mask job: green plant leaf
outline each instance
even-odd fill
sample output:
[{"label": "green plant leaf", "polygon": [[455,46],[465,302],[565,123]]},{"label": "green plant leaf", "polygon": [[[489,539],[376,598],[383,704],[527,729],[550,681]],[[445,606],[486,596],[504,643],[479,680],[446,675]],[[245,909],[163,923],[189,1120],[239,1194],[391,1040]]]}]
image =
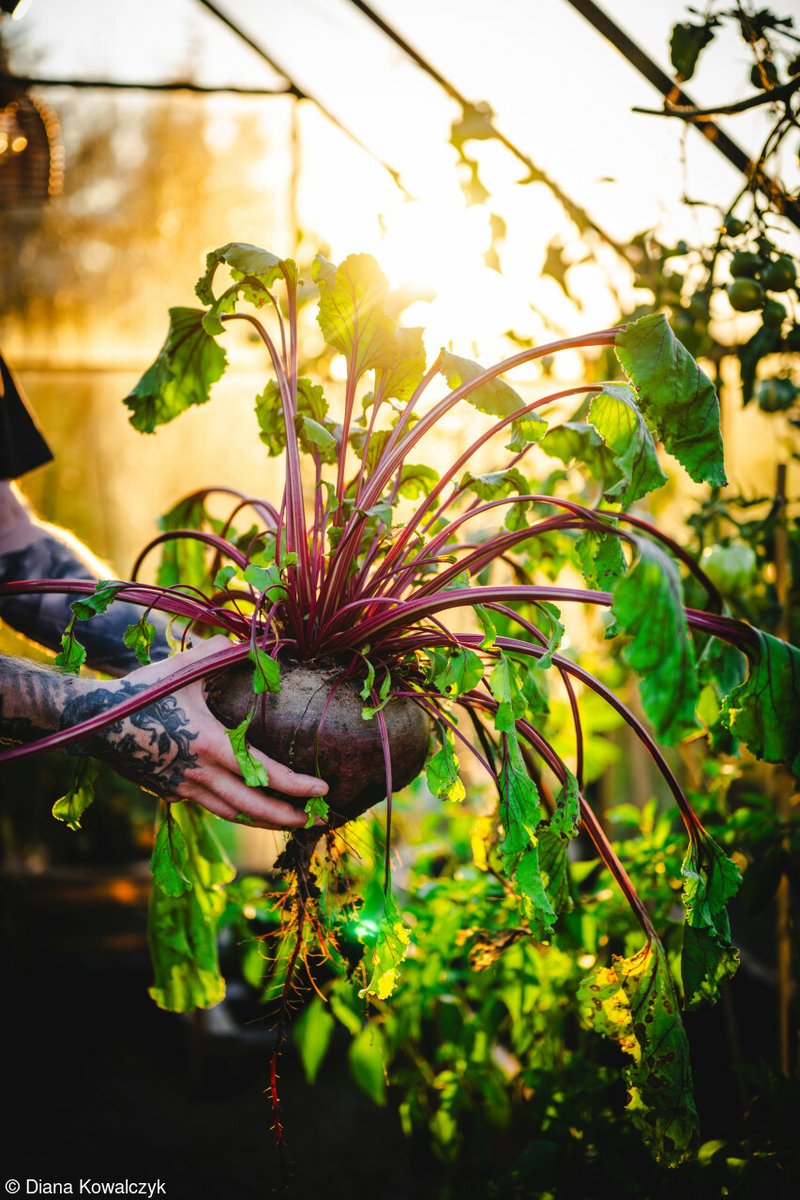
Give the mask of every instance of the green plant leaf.
[{"label": "green plant leaf", "polygon": [[72,784],[66,794],[55,802],[52,808],[52,815],[73,830],[78,830],[81,825],[81,817],[94,800],[94,785],[98,772],[97,764],[88,756],[78,762]]},{"label": "green plant leaf", "polygon": [[368,968],[369,979],[365,987],[359,991],[359,996],[373,995],[382,1000],[391,995],[397,983],[401,964],[408,951],[411,934],[398,909],[392,893],[388,891],[384,897],[384,909],[378,928],[376,939],[371,949]]},{"label": "green plant leaf", "polygon": [[432,467],[422,464],[404,464],[401,470],[398,483],[398,493],[409,499],[418,499],[428,495],[433,488],[438,482],[440,477],[438,472]]},{"label": "green plant leaf", "polygon": [[315,996],[305,1008],[293,1025],[293,1036],[299,1052],[307,1083],[311,1085],[315,1082],[319,1069],[328,1051],[336,1022],[329,1008],[319,996]]},{"label": "green plant leaf", "polygon": [[622,477],[604,491],[625,507],[666,483],[667,477],[660,466],[655,445],[649,430],[633,399],[630,389],[621,385],[605,384],[602,392],[594,397],[589,410],[588,419],[614,454],[614,463]]},{"label": "green plant leaf", "polygon": [[549,627],[549,633],[547,645],[544,655],[538,659],[537,665],[539,670],[547,670],[552,664],[552,657],[561,645],[566,629],[560,620],[561,613],[557,606],[549,601],[538,602],[536,607],[544,616]]},{"label": "green plant leaf", "polygon": [[498,705],[495,717],[495,728],[501,732],[514,731],[515,721],[524,715],[526,708],[526,700],[515,663],[506,653],[502,652],[498,656],[496,664],[489,677],[490,690]]},{"label": "green plant leaf", "polygon": [[394,343],[393,354],[388,365],[379,370],[376,377],[376,391],[381,393],[385,398],[394,398],[404,403],[409,400],[424,375],[426,366],[426,356],[422,337],[423,329],[415,327],[409,328],[395,326],[392,335]]},{"label": "green plant leaf", "polygon": [[248,565],[244,572],[244,580],[260,593],[264,593],[268,601],[273,602],[286,598],[287,592],[281,576],[281,570],[277,563],[271,563],[268,567],[263,567],[253,564]]},{"label": "green plant leaf", "polygon": [[[200,301],[207,305],[214,305],[213,279],[218,266],[225,263],[230,267],[235,280],[239,281],[248,275],[266,291],[283,273],[282,268],[286,269],[291,278],[296,279],[296,266],[292,260],[282,260],[270,252],[247,243],[231,243],[208,253],[206,257],[206,271],[198,281],[195,290]],[[246,297],[256,303],[264,303],[267,297],[251,287]]]},{"label": "green plant leaf", "polygon": [[203,311],[187,308],[171,308],[169,333],[156,359],[123,402],[131,411],[130,423],[141,432],[152,433],[156,427],[172,420],[192,405],[204,404],[209,400],[211,387],[223,375],[227,362],[225,352],[203,328]]},{"label": "green plant leaf", "polygon": [[489,501],[506,497],[513,494],[526,495],[530,490],[528,481],[519,469],[514,467],[503,470],[476,476],[467,471],[461,480],[458,489],[473,491],[482,500]]},{"label": "green plant leaf", "polygon": [[695,711],[699,693],[694,651],[684,613],[681,583],[675,564],[660,548],[645,540],[637,538],[638,558],[630,573],[619,581],[614,588],[612,611],[624,632],[632,638],[624,652],[625,659],[640,676],[640,692],[643,706],[659,737],[670,744],[698,728]]},{"label": "green plant leaf", "polygon": [[702,833],[692,840],[680,870],[684,880],[682,899],[686,915],[681,963],[681,972],[687,1009],[693,1009],[704,1001],[715,1003],[719,998],[719,982],[735,973],[739,963],[739,951],[732,946],[726,904],[737,892],[741,883],[741,875],[738,867],[709,835]]},{"label": "green plant leaf", "polygon": [[264,651],[257,647],[251,647],[249,657],[254,664],[253,681],[253,691],[257,695],[267,692],[277,692],[281,690],[280,673],[280,667],[278,662]]},{"label": "green plant leaf", "polygon": [[76,618],[73,614],[61,639],[61,649],[55,657],[54,663],[57,668],[64,673],[77,675],[86,660],[87,654],[85,647],[78,641],[73,631]]},{"label": "green plant leaf", "polygon": [[484,674],[484,664],[480,656],[470,649],[460,648],[453,650],[446,650],[427,654],[431,664],[428,674],[429,681],[443,694],[452,697],[459,696],[477,686]]},{"label": "green plant leaf", "polygon": [[150,664],[150,651],[156,635],[156,627],[143,615],[138,622],[128,625],[123,635],[123,644],[132,649],[137,659],[142,665]]},{"label": "green plant leaf", "polygon": [[615,462],[614,455],[593,425],[578,421],[570,421],[551,428],[540,443],[540,448],[547,454],[558,459],[568,466],[574,462],[578,462],[582,470],[588,473],[602,485],[604,492],[619,481],[620,473]]},{"label": "green plant leaf", "polygon": [[246,734],[253,716],[251,711],[237,727],[225,731],[230,742],[245,783],[252,787],[267,787],[269,782],[267,771],[263,764],[252,755],[246,740]]},{"label": "green plant leaf", "polygon": [[154,844],[150,865],[154,884],[171,897],[178,897],[190,890],[192,886],[188,873],[188,848],[184,834],[178,822],[172,818],[170,810],[167,806],[158,819]]},{"label": "green plant leaf", "polygon": [[632,322],[621,328],[616,337],[616,354],[637,395],[639,408],[652,431],[662,440],[666,448],[685,468],[694,481],[719,486],[726,484],[720,423],[719,403],[712,383],[675,336],[663,314],[653,314]]},{"label": "green plant leaf", "polygon": [[598,968],[580,985],[578,999],[588,1025],[604,1036],[616,1041],[634,1063],[623,1071],[629,1092],[628,1113],[656,1158],[667,1165],[676,1165],[689,1157],[699,1141],[698,1121],[693,1096],[688,1044],[663,949],[656,941],[648,941],[638,953],[629,958],[614,956],[611,965]]},{"label": "green plant leaf", "polygon": [[618,580],[626,574],[627,565],[619,537],[612,533],[604,534],[590,528],[584,532],[575,544],[575,555],[586,585],[592,590],[611,591]]},{"label": "green plant leaf", "polygon": [[100,580],[97,584],[95,592],[91,595],[72,602],[71,609],[77,619],[82,620],[91,619],[94,615],[104,613],[113,601],[119,591],[125,584],[119,581]]},{"label": "green plant leaf", "polygon": [[317,319],[326,342],[344,355],[347,360],[350,375],[357,380],[368,369],[391,368],[397,344],[395,324],[385,314],[384,305],[388,292],[388,285],[374,258],[367,254],[354,254],[347,257],[337,269],[317,255],[312,268],[312,275],[320,290],[320,299]]},{"label": "green plant leaf", "polygon": [[[524,402],[517,392],[500,378],[494,378],[480,384],[463,398],[483,413],[502,418],[510,415],[524,406]],[[475,380],[485,369],[480,364],[445,351],[442,354],[440,371],[446,379],[449,387],[454,390]]]},{"label": "green plant leaf", "polygon": [[796,776],[800,778],[800,649],[760,630],[754,630],[755,640],[746,650],[749,663],[749,673],[745,681],[733,690],[723,702],[722,719],[734,735],[743,741],[755,756],[769,763],[788,763]]},{"label": "green plant leaf", "polygon": [[[184,537],[164,541],[157,577],[158,584],[164,588],[181,584],[202,587],[207,578],[206,557],[206,545],[197,539]],[[210,524],[202,498],[195,496],[190,496],[181,501],[159,518],[158,525],[162,533],[186,529],[201,531]]]},{"label": "green plant leaf", "polygon": [[716,22],[708,21],[702,25],[696,25],[689,23],[677,23],[673,26],[670,42],[670,60],[675,71],[677,80],[682,83],[690,80],[694,74],[699,55],[703,49],[714,37],[713,26]]},{"label": "green plant leaf", "polygon": [[376,1105],[384,1106],[387,1102],[386,1066],[388,1057],[388,1050],[381,1027],[372,1022],[366,1025],[354,1039],[348,1050],[348,1061],[353,1078],[358,1085]]},{"label": "green plant leaf", "polygon": [[455,750],[455,739],[452,730],[447,726],[439,726],[438,731],[442,747],[429,758],[426,767],[426,777],[429,788],[434,796],[447,801],[459,803],[465,798],[466,792],[458,773],[459,763]]},{"label": "green plant leaf", "polygon": [[327,821],[329,814],[329,805],[324,796],[308,798],[303,809],[307,815],[307,820],[304,828],[310,828],[314,826],[316,817],[320,817],[323,821]]},{"label": "green plant leaf", "polygon": [[535,783],[528,773],[516,735],[504,736],[503,761],[498,781],[500,793],[499,815],[505,835],[499,849],[505,872],[514,881],[523,911],[530,924],[534,936],[544,936],[552,929],[556,914],[546,893],[540,865],[536,829],[541,816],[540,797]]},{"label": "green plant leaf", "polygon": [[225,982],[220,972],[217,947],[217,925],[219,909],[207,892],[194,887],[179,897],[171,896],[156,886],[151,893],[148,928],[151,959],[154,973],[154,983],[148,990],[150,996],[160,1008],[175,1012],[190,1012],[197,1008],[207,1008],[219,1003],[225,996]]}]

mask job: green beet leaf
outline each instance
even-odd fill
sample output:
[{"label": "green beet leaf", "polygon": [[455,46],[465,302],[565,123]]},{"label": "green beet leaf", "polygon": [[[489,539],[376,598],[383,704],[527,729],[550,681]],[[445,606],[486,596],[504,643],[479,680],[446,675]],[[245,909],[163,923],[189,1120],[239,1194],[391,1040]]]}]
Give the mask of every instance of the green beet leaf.
[{"label": "green beet leaf", "polygon": [[681,968],[686,1007],[691,1010],[704,1001],[715,1002],[719,999],[719,983],[736,972],[740,954],[731,944],[726,904],[737,892],[741,883],[741,875],[737,866],[710,836],[704,833],[693,839],[682,865],[683,887],[683,904],[686,913]]},{"label": "green beet leaf", "polygon": [[86,660],[87,654],[85,647],[79,642],[73,631],[76,618],[73,614],[61,639],[61,648],[54,660],[55,666],[64,673],[77,675]]},{"label": "green beet leaf", "polygon": [[128,626],[123,635],[123,643],[133,650],[138,661],[143,665],[147,665],[150,661],[150,651],[156,635],[156,627],[143,616],[139,621]]},{"label": "green beet leaf", "polygon": [[277,692],[281,690],[280,675],[280,668],[278,662],[257,646],[255,649],[251,648],[249,658],[254,663],[253,682],[253,690],[256,695],[266,692]]},{"label": "green beet leaf", "polygon": [[556,605],[550,602],[539,602],[536,607],[543,615],[549,628],[547,644],[544,655],[537,661],[539,670],[545,670],[552,665],[552,657],[561,644],[565,633],[565,628],[559,619],[561,615],[560,611]]},{"label": "green beet leaf", "polygon": [[197,1008],[207,1008],[219,1003],[225,996],[225,981],[220,971],[217,946],[217,924],[225,900],[196,886],[180,896],[171,896],[158,887],[152,888],[149,913],[148,932],[151,958],[154,974],[154,984],[148,990],[151,997],[160,1008],[175,1012],[190,1012]]},{"label": "green beet leaf", "polygon": [[603,533],[590,528],[584,532],[575,544],[575,555],[586,585],[593,590],[610,591],[618,581],[626,574],[627,566],[619,537],[612,533]]},{"label": "green beet leaf", "polygon": [[189,407],[206,403],[209,399],[211,386],[221,378],[227,363],[225,352],[203,327],[203,311],[187,308],[171,308],[169,332],[156,360],[145,373],[124,402],[131,411],[130,423],[141,432],[152,433],[156,427],[174,419]]},{"label": "green beet leaf", "polygon": [[670,42],[670,60],[675,71],[677,80],[681,82],[688,81],[693,76],[699,56],[704,47],[714,39],[713,27],[717,22],[713,19],[700,26],[689,23],[677,23],[673,26]]},{"label": "green beet leaf", "polygon": [[675,564],[660,548],[645,540],[637,538],[638,558],[630,573],[618,582],[614,588],[612,611],[622,630],[632,638],[624,652],[625,659],[640,676],[640,692],[643,706],[659,737],[670,744],[698,728],[695,712],[699,694],[694,651],[683,610],[681,582]]},{"label": "green beet leaf", "polygon": [[154,883],[166,894],[173,897],[181,896],[191,889],[192,882],[188,874],[189,869],[188,860],[189,853],[185,837],[180,825],[172,816],[169,806],[164,806],[164,810],[159,817],[150,865]]},{"label": "green beet leaf", "polygon": [[[201,302],[207,305],[214,305],[213,279],[217,269],[222,264],[228,264],[236,280],[251,276],[253,283],[247,297],[257,304],[263,304],[266,298],[264,293],[281,275],[284,267],[291,278],[296,279],[296,266],[292,260],[282,260],[270,252],[247,243],[231,243],[208,253],[206,257],[206,270],[194,289]],[[260,285],[260,289],[255,289],[254,284]]]},{"label": "green beet leaf", "polygon": [[660,466],[653,438],[627,387],[605,383],[602,392],[593,399],[587,417],[614,455],[614,463],[622,477],[605,490],[605,495],[626,507],[668,481]]},{"label": "green beet leaf", "polygon": [[723,702],[723,720],[734,735],[743,741],[755,756],[771,763],[787,763],[800,778],[800,649],[760,630],[754,630],[756,641],[746,651],[749,662],[749,674],[745,681],[733,690]]},{"label": "green beet leaf", "polygon": [[515,731],[515,721],[524,715],[527,705],[526,699],[514,661],[502,651],[489,677],[490,690],[498,705],[495,717],[495,728],[501,732]]},{"label": "green beet leaf", "polygon": [[383,310],[389,287],[374,258],[366,254],[350,255],[337,269],[319,256],[314,261],[311,273],[321,292],[317,319],[326,342],[346,356],[350,376],[357,379],[369,369],[391,368],[396,347],[396,327]]},{"label": "green beet leaf", "polygon": [[348,1050],[348,1061],[352,1075],[356,1083],[376,1105],[382,1106],[387,1103],[386,1067],[388,1059],[388,1049],[383,1031],[380,1026],[373,1022],[366,1025],[354,1039]]},{"label": "green beet leaf", "polygon": [[547,454],[558,459],[568,466],[574,462],[579,462],[582,471],[598,481],[606,492],[620,482],[621,476],[613,453],[593,425],[578,421],[570,421],[551,428],[540,443],[541,449]]},{"label": "green beet leaf", "polygon": [[434,687],[443,694],[452,697],[458,696],[475,688],[482,678],[484,671],[484,664],[480,656],[470,649],[461,648],[456,650],[440,652],[429,652],[428,656],[431,664],[428,676]]},{"label": "green beet leaf", "polygon": [[293,1024],[292,1031],[300,1056],[307,1083],[311,1084],[315,1082],[319,1069],[327,1053],[336,1022],[328,1006],[319,996],[315,996]]},{"label": "green beet leaf", "polygon": [[329,805],[324,796],[311,797],[305,802],[304,810],[307,815],[307,819],[304,828],[310,828],[314,826],[316,818],[320,817],[323,821],[327,821],[329,814]]},{"label": "green beet leaf", "polygon": [[368,968],[369,979],[365,987],[359,991],[359,996],[373,995],[382,1000],[391,995],[397,983],[401,964],[407,953],[410,941],[410,929],[404,922],[390,890],[384,897],[384,911],[378,927],[376,939],[371,949]]},{"label": "green beet leaf", "polygon": [[439,480],[439,473],[432,467],[422,464],[404,464],[399,475],[398,486],[399,494],[409,499],[418,499],[428,495]]},{"label": "green beet leaf", "polygon": [[263,764],[252,755],[246,740],[246,734],[253,716],[251,711],[238,726],[225,732],[230,742],[245,783],[249,786],[256,787],[267,787],[269,782],[267,771]]},{"label": "green beet leaf", "polygon": [[91,595],[72,602],[71,609],[78,620],[90,620],[94,615],[104,613],[113,601],[121,588],[125,586],[121,581],[98,581],[95,592]]},{"label": "green beet leaf", "polygon": [[706,482],[714,486],[726,485],[720,424],[719,403],[712,383],[675,336],[663,314],[652,314],[621,328],[616,339],[617,356],[637,395],[639,408],[652,431],[662,440],[666,448],[684,467],[695,482]]},{"label": "green beet leaf", "polygon": [[516,735],[512,734],[503,738],[503,761],[498,781],[500,792],[499,816],[505,835],[499,850],[505,873],[514,881],[523,911],[535,936],[544,936],[551,928],[557,916],[546,893],[540,867],[536,829],[541,816],[540,797],[535,783],[529,774]]},{"label": "green beet leaf", "polygon": [[537,832],[540,870],[546,893],[555,914],[571,911],[574,906],[571,886],[567,848],[569,841],[578,834],[580,815],[580,800],[578,784],[574,775],[568,771],[566,779],[557,797],[555,810],[551,818],[539,826]]},{"label": "green beet leaf", "polygon": [[376,379],[376,392],[386,398],[394,398],[402,402],[408,402],[424,375],[426,366],[426,356],[422,337],[423,331],[421,327],[405,328],[395,326],[393,330],[394,351],[389,364],[378,371]]},{"label": "green beet leaf", "polygon": [[579,987],[578,1000],[588,1025],[599,1033],[615,1041],[634,1061],[624,1072],[629,1094],[628,1113],[655,1157],[666,1165],[676,1165],[688,1158],[698,1142],[698,1120],[693,1096],[688,1044],[663,949],[657,941],[648,941],[638,953],[629,958],[614,956],[611,965],[597,968]]},{"label": "green beet leaf", "polygon": [[[517,392],[500,378],[492,378],[477,385],[463,397],[478,410],[489,415],[501,418],[508,416],[524,407],[524,402]],[[464,385],[469,385],[481,375],[485,368],[471,360],[443,351],[440,370],[452,391]]]},{"label": "green beet leaf", "polygon": [[52,806],[52,815],[73,830],[78,830],[81,825],[81,817],[94,800],[94,785],[98,771],[96,763],[90,758],[82,758],[78,763],[73,781],[67,793]]},{"label": "green beet leaf", "polygon": [[452,730],[447,726],[441,726],[438,730],[442,746],[429,759],[426,766],[426,775],[428,786],[435,797],[452,802],[459,803],[464,800],[466,794],[464,786],[459,776],[459,762],[455,750],[455,739]]}]

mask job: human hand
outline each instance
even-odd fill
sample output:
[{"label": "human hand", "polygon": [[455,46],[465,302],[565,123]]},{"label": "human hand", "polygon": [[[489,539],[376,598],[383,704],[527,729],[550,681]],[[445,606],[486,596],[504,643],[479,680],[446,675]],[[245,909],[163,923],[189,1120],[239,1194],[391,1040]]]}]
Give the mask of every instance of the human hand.
[{"label": "human hand", "polygon": [[[305,811],[270,794],[269,790],[245,785],[226,731],[207,708],[202,681],[198,681],[103,729],[88,740],[85,748],[114,767],[120,774],[170,801],[192,800],[221,817],[270,829],[297,829],[306,825]],[[140,668],[123,679],[101,683],[71,700],[62,718],[62,728],[119,703],[193,663],[231,645],[227,638],[220,635],[159,663]],[[296,773],[250,746],[250,754],[265,766],[271,788],[296,797],[322,796],[328,787],[321,779]]]}]

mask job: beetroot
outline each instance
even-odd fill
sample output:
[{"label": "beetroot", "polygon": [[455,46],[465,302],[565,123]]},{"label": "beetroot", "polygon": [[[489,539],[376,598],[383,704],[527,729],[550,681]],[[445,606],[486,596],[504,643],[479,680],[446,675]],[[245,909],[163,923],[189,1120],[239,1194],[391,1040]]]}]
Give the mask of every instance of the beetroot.
[{"label": "beetroot", "polygon": [[[255,711],[247,735],[249,743],[296,771],[322,777],[329,785],[330,825],[336,828],[386,798],[385,766],[378,719],[363,719],[359,684],[335,666],[311,663],[282,665],[280,693],[252,694],[253,667],[245,663],[220,675],[207,684],[207,704],[216,717],[229,728],[240,724],[250,710]],[[418,775],[426,760],[430,733],[430,719],[411,697],[393,697],[383,710],[389,740],[393,792],[402,789]],[[305,801],[286,796],[287,801],[302,805]]]}]

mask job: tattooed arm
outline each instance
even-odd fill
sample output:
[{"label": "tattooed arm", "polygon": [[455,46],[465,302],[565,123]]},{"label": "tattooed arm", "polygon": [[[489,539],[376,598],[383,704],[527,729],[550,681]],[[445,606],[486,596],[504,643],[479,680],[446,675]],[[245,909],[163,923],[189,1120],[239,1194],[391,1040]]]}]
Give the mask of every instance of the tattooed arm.
[{"label": "tattooed arm", "polygon": [[[30,579],[78,579],[95,580],[105,573],[87,549],[67,532],[33,519],[11,484],[0,481],[0,583]],[[86,646],[88,665],[107,674],[120,677],[138,666],[134,652],[123,644],[123,635],[128,625],[137,622],[143,610],[137,606],[118,600],[106,613],[96,616],[81,626],[80,641]],[[70,605],[74,596],[52,593],[0,598],[0,619],[33,641],[50,649],[59,649],[61,636],[71,616]],[[152,661],[167,658],[166,624],[158,613],[150,616],[158,631],[151,652]]]},{"label": "tattooed arm", "polygon": [[[249,787],[243,782],[229,741],[223,728],[206,707],[202,683],[197,681],[88,737],[77,748],[101,759],[144,788],[170,800],[191,799],[225,819],[236,820],[243,814],[252,824],[269,829],[301,828],[307,820],[304,811],[262,789]],[[231,643],[219,635],[164,662],[140,668],[122,680],[101,681],[65,675],[31,663],[0,656],[0,737],[26,742],[75,724],[125,701],[179,669]],[[328,787],[321,780],[294,772],[251,747],[251,754],[264,764],[272,788],[291,796],[325,795]]]}]

